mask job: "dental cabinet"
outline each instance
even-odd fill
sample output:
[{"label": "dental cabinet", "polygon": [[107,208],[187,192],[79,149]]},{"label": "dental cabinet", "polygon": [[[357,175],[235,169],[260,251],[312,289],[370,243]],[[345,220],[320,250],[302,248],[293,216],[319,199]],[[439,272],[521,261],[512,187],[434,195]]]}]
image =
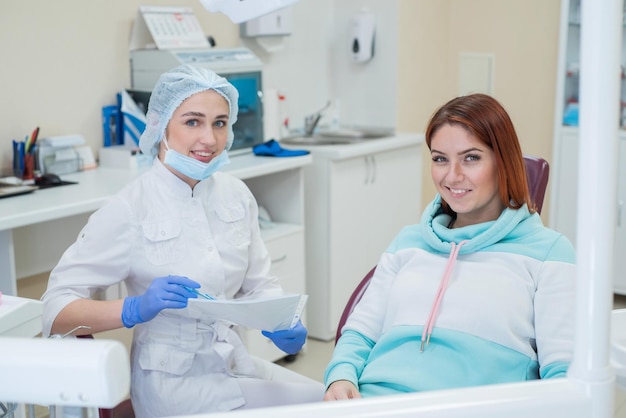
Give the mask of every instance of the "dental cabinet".
[{"label": "dental cabinet", "polygon": [[[551,223],[551,227],[564,234],[575,244],[576,238],[577,206],[578,192],[577,171],[579,159],[578,153],[579,139],[578,128],[563,128],[557,140],[557,153],[554,158],[559,162],[558,169],[554,173],[552,183],[551,215],[555,216]],[[618,294],[626,295],[626,261],[623,256],[626,252],[626,132],[620,131],[618,162],[617,194],[614,203],[617,207],[617,214],[614,247],[613,266],[613,291]]]},{"label": "dental cabinet", "polygon": [[307,307],[307,324],[310,336],[317,339],[330,340],[334,338],[339,319],[350,294],[363,277],[378,261],[383,252],[403,226],[419,222],[421,214],[422,154],[423,137],[417,134],[400,134],[387,138],[367,140],[357,144],[298,146],[310,150],[313,157],[313,163],[304,168],[305,188],[306,271],[308,300]]},{"label": "dental cabinet", "polygon": [[[64,180],[77,181],[77,184],[35,191],[34,193],[0,200],[0,291],[6,295],[17,295],[17,279],[50,271],[68,246],[72,244],[90,214],[141,173],[138,169],[100,168],[62,176]],[[310,155],[288,158],[266,158],[247,153],[231,157],[231,163],[222,169],[245,181],[260,205],[266,209],[273,221],[270,227],[262,229],[262,235],[272,260],[272,271],[279,279],[286,292],[305,294],[304,243],[304,181],[303,168],[313,160]],[[242,330],[241,334],[251,353],[271,361],[287,356],[256,330]],[[109,288],[103,297],[110,298],[124,297],[126,288],[122,285]]]},{"label": "dental cabinet", "polygon": [[[553,155],[551,170],[550,227],[566,235],[575,246],[577,235],[577,215],[579,146],[578,107],[580,60],[580,32],[581,0],[566,0],[562,2],[561,14],[559,56],[557,81]],[[623,205],[626,201],[626,129],[626,80],[625,76],[626,48],[626,29],[622,37],[621,84],[620,102],[615,103],[615,111],[621,113],[620,123],[621,127],[619,142],[617,190],[614,201],[609,203],[616,205],[617,213],[614,248],[613,284],[615,293],[626,295],[626,261],[622,255],[626,252],[626,209]]]}]

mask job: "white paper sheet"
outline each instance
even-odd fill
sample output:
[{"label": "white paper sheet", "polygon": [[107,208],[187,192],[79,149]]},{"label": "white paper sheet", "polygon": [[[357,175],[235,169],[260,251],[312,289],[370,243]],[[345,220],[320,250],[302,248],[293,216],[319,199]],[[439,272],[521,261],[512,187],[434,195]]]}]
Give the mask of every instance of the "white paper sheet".
[{"label": "white paper sheet", "polygon": [[200,319],[217,320],[225,320],[240,325],[261,330],[274,331],[290,328],[296,324],[301,317],[309,295],[292,294],[262,299],[211,300],[201,299],[189,299],[187,308],[193,316]]}]

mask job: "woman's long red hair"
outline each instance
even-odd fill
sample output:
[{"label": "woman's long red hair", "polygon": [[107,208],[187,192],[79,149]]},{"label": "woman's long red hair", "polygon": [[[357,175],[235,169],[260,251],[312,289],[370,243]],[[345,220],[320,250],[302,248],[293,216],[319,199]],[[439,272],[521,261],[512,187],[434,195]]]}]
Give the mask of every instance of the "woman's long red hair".
[{"label": "woman's long red hair", "polygon": [[[484,94],[474,94],[455,98],[451,100],[436,111],[431,118],[425,133],[426,143],[430,149],[433,135],[444,124],[461,126],[494,151],[496,159],[499,193],[502,202],[506,207],[517,209],[527,204],[531,214],[536,211],[530,197],[522,151],[514,126],[508,114],[501,104],[492,97]],[[443,200],[443,209],[450,214],[455,214]]]}]

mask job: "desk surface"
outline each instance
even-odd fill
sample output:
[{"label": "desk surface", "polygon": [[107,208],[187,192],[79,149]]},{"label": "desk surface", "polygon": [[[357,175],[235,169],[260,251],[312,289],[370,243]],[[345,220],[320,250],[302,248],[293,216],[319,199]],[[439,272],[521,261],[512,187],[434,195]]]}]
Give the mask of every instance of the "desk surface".
[{"label": "desk surface", "polygon": [[0,337],[34,337],[42,331],[41,316],[43,312],[43,303],[37,300],[5,295],[0,296]]},{"label": "desk surface", "polygon": [[[132,180],[142,173],[136,169],[106,168],[100,168],[61,176],[64,180],[77,181],[78,184],[39,190],[29,194],[7,198],[0,200],[0,231],[52,220],[94,211]],[[223,171],[228,172],[243,180],[287,170],[298,168],[311,163],[312,159],[310,155],[286,158],[258,157],[251,153],[231,157],[231,163],[224,167]]]}]

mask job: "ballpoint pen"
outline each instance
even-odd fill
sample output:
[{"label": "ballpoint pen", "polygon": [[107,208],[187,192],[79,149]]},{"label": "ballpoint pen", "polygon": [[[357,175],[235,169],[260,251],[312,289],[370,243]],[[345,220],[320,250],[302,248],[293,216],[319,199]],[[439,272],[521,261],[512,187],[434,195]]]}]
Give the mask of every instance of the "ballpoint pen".
[{"label": "ballpoint pen", "polygon": [[37,126],[32,133],[28,144],[28,149],[25,151],[28,153],[33,153],[37,141],[40,128]]},{"label": "ballpoint pen", "polygon": [[24,139],[24,150],[26,154],[28,150],[29,149],[31,140],[32,140],[32,136],[26,135]]},{"label": "ballpoint pen", "polygon": [[25,152],[25,143],[23,142],[19,142],[17,143],[18,149],[18,155],[19,173],[22,173],[19,175],[20,179],[23,175],[24,171],[24,166],[25,160],[24,162]]},{"label": "ballpoint pen", "polygon": [[19,172],[20,168],[19,157],[20,159],[19,152],[19,146],[17,141],[13,139],[12,143],[13,147],[13,175],[21,178],[21,172]]},{"label": "ballpoint pen", "polygon": [[210,300],[215,300],[215,298],[205,293],[203,293],[194,288],[192,288],[188,286],[181,285],[181,286],[190,291],[205,299]]}]

